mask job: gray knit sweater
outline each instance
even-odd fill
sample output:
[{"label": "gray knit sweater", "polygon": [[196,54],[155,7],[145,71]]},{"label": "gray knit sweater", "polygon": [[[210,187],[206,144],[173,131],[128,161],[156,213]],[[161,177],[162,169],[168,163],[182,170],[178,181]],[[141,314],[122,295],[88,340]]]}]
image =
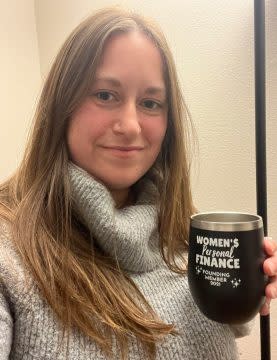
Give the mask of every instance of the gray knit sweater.
[{"label": "gray knit sweater", "polygon": [[[157,347],[157,359],[170,360],[234,360],[238,358],[234,337],[246,335],[250,329],[247,325],[233,327],[208,320],[200,313],[191,296],[186,277],[170,271],[163,262],[158,252],[157,211],[155,204],[155,189],[150,182],[145,182],[135,204],[121,209],[116,209],[113,199],[107,189],[83,170],[70,163],[69,170],[72,189],[72,195],[80,213],[90,230],[105,252],[117,257],[121,267],[127,270],[160,318],[169,323],[174,323],[181,335],[177,336],[168,335]],[[24,360],[39,359],[64,360],[66,356],[64,348],[58,348],[61,337],[61,327],[52,310],[40,295],[35,284],[28,291],[24,286],[22,265],[20,257],[13,247],[9,239],[9,231],[7,226],[1,225],[0,233],[0,359]],[[70,336],[68,360],[107,359],[95,343],[76,330]],[[132,338],[130,343],[128,360],[144,359],[140,344]]]}]

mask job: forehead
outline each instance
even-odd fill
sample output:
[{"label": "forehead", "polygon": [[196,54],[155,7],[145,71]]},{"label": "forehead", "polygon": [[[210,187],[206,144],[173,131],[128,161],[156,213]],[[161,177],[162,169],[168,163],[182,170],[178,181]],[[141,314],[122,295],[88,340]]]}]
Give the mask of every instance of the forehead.
[{"label": "forehead", "polygon": [[164,83],[163,66],[162,58],[159,50],[155,44],[144,33],[137,31],[131,31],[131,32],[113,35],[107,42],[104,47],[100,63],[96,71],[96,77],[100,78],[104,75],[110,74],[126,76],[130,75],[142,78],[147,78],[153,81],[159,82],[160,84]]}]

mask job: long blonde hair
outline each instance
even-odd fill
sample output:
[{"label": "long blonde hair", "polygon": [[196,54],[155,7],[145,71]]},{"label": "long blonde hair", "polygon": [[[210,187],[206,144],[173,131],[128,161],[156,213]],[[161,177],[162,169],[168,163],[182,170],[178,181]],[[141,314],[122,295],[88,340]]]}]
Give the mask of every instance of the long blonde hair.
[{"label": "long blonde hair", "polygon": [[95,341],[108,356],[112,357],[112,340],[114,336],[117,341],[122,359],[126,358],[128,351],[128,337],[132,334],[141,342],[149,358],[155,358],[156,342],[168,334],[177,334],[173,324],[166,324],[157,316],[135,284],[113,259],[108,258],[100,249],[91,247],[90,234],[87,227],[81,222],[71,201],[68,168],[69,156],[65,136],[71,115],[81,103],[86,96],[101,58],[104,45],[113,34],[135,30],[143,32],[152,40],[159,50],[163,59],[165,80],[168,93],[168,126],[161,152],[154,166],[145,176],[152,176],[160,193],[159,230],[161,255],[170,269],[181,274],[185,273],[185,266],[180,267],[175,260],[177,255],[183,255],[188,245],[189,216],[195,212],[192,200],[190,187],[191,147],[195,138],[192,134],[194,130],[179,86],[173,59],[165,38],[154,22],[130,11],[112,7],[98,11],[83,21],[70,35],[60,50],[52,66],[43,88],[34,119],[34,123],[21,164],[13,175],[0,186],[0,217],[9,223],[12,229],[12,240],[21,256],[25,266],[32,275],[42,294],[63,325],[64,331],[76,328]]}]

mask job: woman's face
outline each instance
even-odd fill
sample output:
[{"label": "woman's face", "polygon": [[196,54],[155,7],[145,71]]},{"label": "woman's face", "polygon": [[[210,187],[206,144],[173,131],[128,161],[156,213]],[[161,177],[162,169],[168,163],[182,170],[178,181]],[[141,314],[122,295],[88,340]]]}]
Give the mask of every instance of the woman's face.
[{"label": "woman's face", "polygon": [[102,60],[96,72],[96,78],[87,97],[71,118],[67,135],[67,141],[72,161],[108,187],[114,195],[118,192],[127,194],[130,187],[148,171],[155,161],[161,149],[161,145],[165,135],[167,124],[167,101],[162,62],[159,51],[147,37],[139,32],[134,31],[129,33],[114,36],[107,43],[105,47]]}]

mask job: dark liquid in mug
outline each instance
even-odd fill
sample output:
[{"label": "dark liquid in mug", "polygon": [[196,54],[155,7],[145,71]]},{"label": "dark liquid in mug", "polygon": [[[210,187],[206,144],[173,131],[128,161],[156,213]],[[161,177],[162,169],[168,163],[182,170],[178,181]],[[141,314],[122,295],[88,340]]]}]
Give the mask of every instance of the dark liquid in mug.
[{"label": "dark liquid in mug", "polygon": [[263,272],[262,265],[265,257],[263,249],[263,228],[248,231],[232,232],[226,232],[205,230],[197,228],[191,226],[190,231],[189,263],[188,270],[188,277],[190,289],[193,297],[200,310],[209,318],[218,322],[231,324],[240,323],[244,323],[252,319],[258,312],[264,299],[264,292],[266,281],[266,277]]}]

